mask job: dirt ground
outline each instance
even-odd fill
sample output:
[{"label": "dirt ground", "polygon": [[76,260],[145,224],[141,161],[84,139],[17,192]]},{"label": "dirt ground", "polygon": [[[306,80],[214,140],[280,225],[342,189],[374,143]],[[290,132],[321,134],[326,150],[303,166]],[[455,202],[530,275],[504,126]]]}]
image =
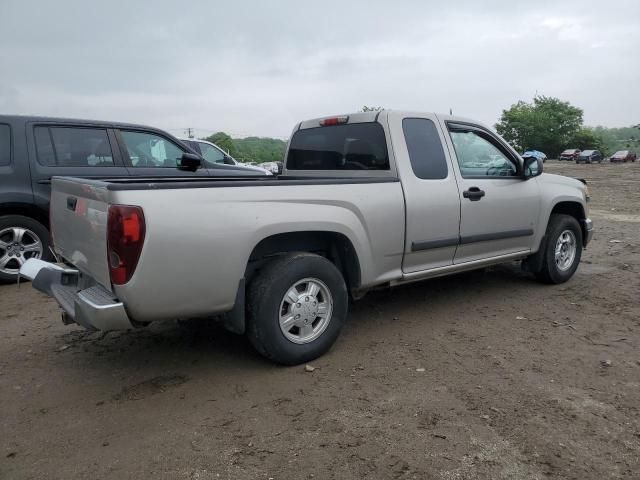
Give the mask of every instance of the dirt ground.
[{"label": "dirt ground", "polygon": [[536,283],[515,264],[444,278],[371,294],[351,307],[350,320],[332,351],[314,363],[315,371],[274,366],[256,355],[245,340],[208,323],[163,324],[132,332],[102,334],[62,325],[55,303],[25,285],[0,287],[0,479],[281,479],[432,478],[437,479],[640,478],[640,163],[621,165],[579,165],[549,161],[545,171],[586,178],[592,189],[591,213],[597,233],[575,277],[565,285],[547,286]]}]

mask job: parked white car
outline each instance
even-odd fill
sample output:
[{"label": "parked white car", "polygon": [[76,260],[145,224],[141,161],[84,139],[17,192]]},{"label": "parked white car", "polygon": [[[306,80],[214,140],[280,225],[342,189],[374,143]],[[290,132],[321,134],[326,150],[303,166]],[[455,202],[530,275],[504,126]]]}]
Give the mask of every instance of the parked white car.
[{"label": "parked white car", "polygon": [[180,138],[181,141],[201,155],[205,161],[214,164],[223,164],[241,166],[252,170],[259,171],[268,175],[272,175],[272,173],[269,169],[243,164],[239,162],[222,150],[221,148],[214,144],[205,140],[189,138]]}]

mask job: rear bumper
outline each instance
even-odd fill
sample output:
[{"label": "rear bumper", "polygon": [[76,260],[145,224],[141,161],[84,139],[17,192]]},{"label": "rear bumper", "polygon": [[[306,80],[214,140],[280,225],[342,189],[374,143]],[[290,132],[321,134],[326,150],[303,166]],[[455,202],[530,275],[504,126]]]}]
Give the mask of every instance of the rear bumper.
[{"label": "rear bumper", "polygon": [[28,259],[20,269],[20,276],[32,281],[32,287],[54,298],[63,310],[63,320],[67,323],[74,322],[89,329],[96,329],[104,331],[130,329],[133,325],[126,312],[123,303],[118,301],[111,292],[101,286],[96,284],[83,288],[79,286],[80,276],[78,270],[68,268],[55,264],[36,259]]},{"label": "rear bumper", "polygon": [[587,218],[582,220],[582,225],[584,234],[583,239],[583,244],[585,248],[591,240],[593,236],[593,223],[591,219]]}]

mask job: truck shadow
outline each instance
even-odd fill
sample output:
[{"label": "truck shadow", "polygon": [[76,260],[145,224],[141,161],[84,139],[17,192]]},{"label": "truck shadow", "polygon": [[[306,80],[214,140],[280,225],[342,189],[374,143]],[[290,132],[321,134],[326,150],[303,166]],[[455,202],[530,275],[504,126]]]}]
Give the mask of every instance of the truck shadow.
[{"label": "truck shadow", "polygon": [[[124,332],[94,333],[78,330],[63,335],[64,341],[80,355],[91,358],[91,368],[107,372],[117,368],[127,369],[134,365],[155,366],[182,372],[186,376],[192,370],[228,368],[235,370],[267,370],[281,368],[258,356],[245,337],[228,332],[213,320],[190,320],[182,322],[167,322],[155,324],[143,329]],[[368,337],[373,338],[377,335],[388,337],[390,330],[403,329],[404,317],[419,315],[426,322],[436,322],[447,321],[446,316],[429,314],[434,311],[445,311],[452,305],[467,305],[474,310],[487,299],[503,298],[511,302],[515,296],[526,294],[527,289],[546,288],[536,282],[516,265],[503,265],[497,267],[429,280],[395,288],[369,292],[364,298],[351,305],[348,321],[338,343],[344,346],[349,344],[351,336],[357,336],[360,329],[366,327]]]}]

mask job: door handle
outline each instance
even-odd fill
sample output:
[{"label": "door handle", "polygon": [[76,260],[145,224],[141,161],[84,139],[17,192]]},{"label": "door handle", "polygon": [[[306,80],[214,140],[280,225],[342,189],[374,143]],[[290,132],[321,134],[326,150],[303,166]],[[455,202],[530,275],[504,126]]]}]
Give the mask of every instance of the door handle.
[{"label": "door handle", "polygon": [[470,187],[469,189],[463,192],[463,198],[467,198],[471,201],[478,201],[483,197],[485,196],[485,192],[478,187]]},{"label": "door handle", "polygon": [[67,208],[68,210],[75,211],[77,204],[77,197],[68,196],[66,200]]}]

